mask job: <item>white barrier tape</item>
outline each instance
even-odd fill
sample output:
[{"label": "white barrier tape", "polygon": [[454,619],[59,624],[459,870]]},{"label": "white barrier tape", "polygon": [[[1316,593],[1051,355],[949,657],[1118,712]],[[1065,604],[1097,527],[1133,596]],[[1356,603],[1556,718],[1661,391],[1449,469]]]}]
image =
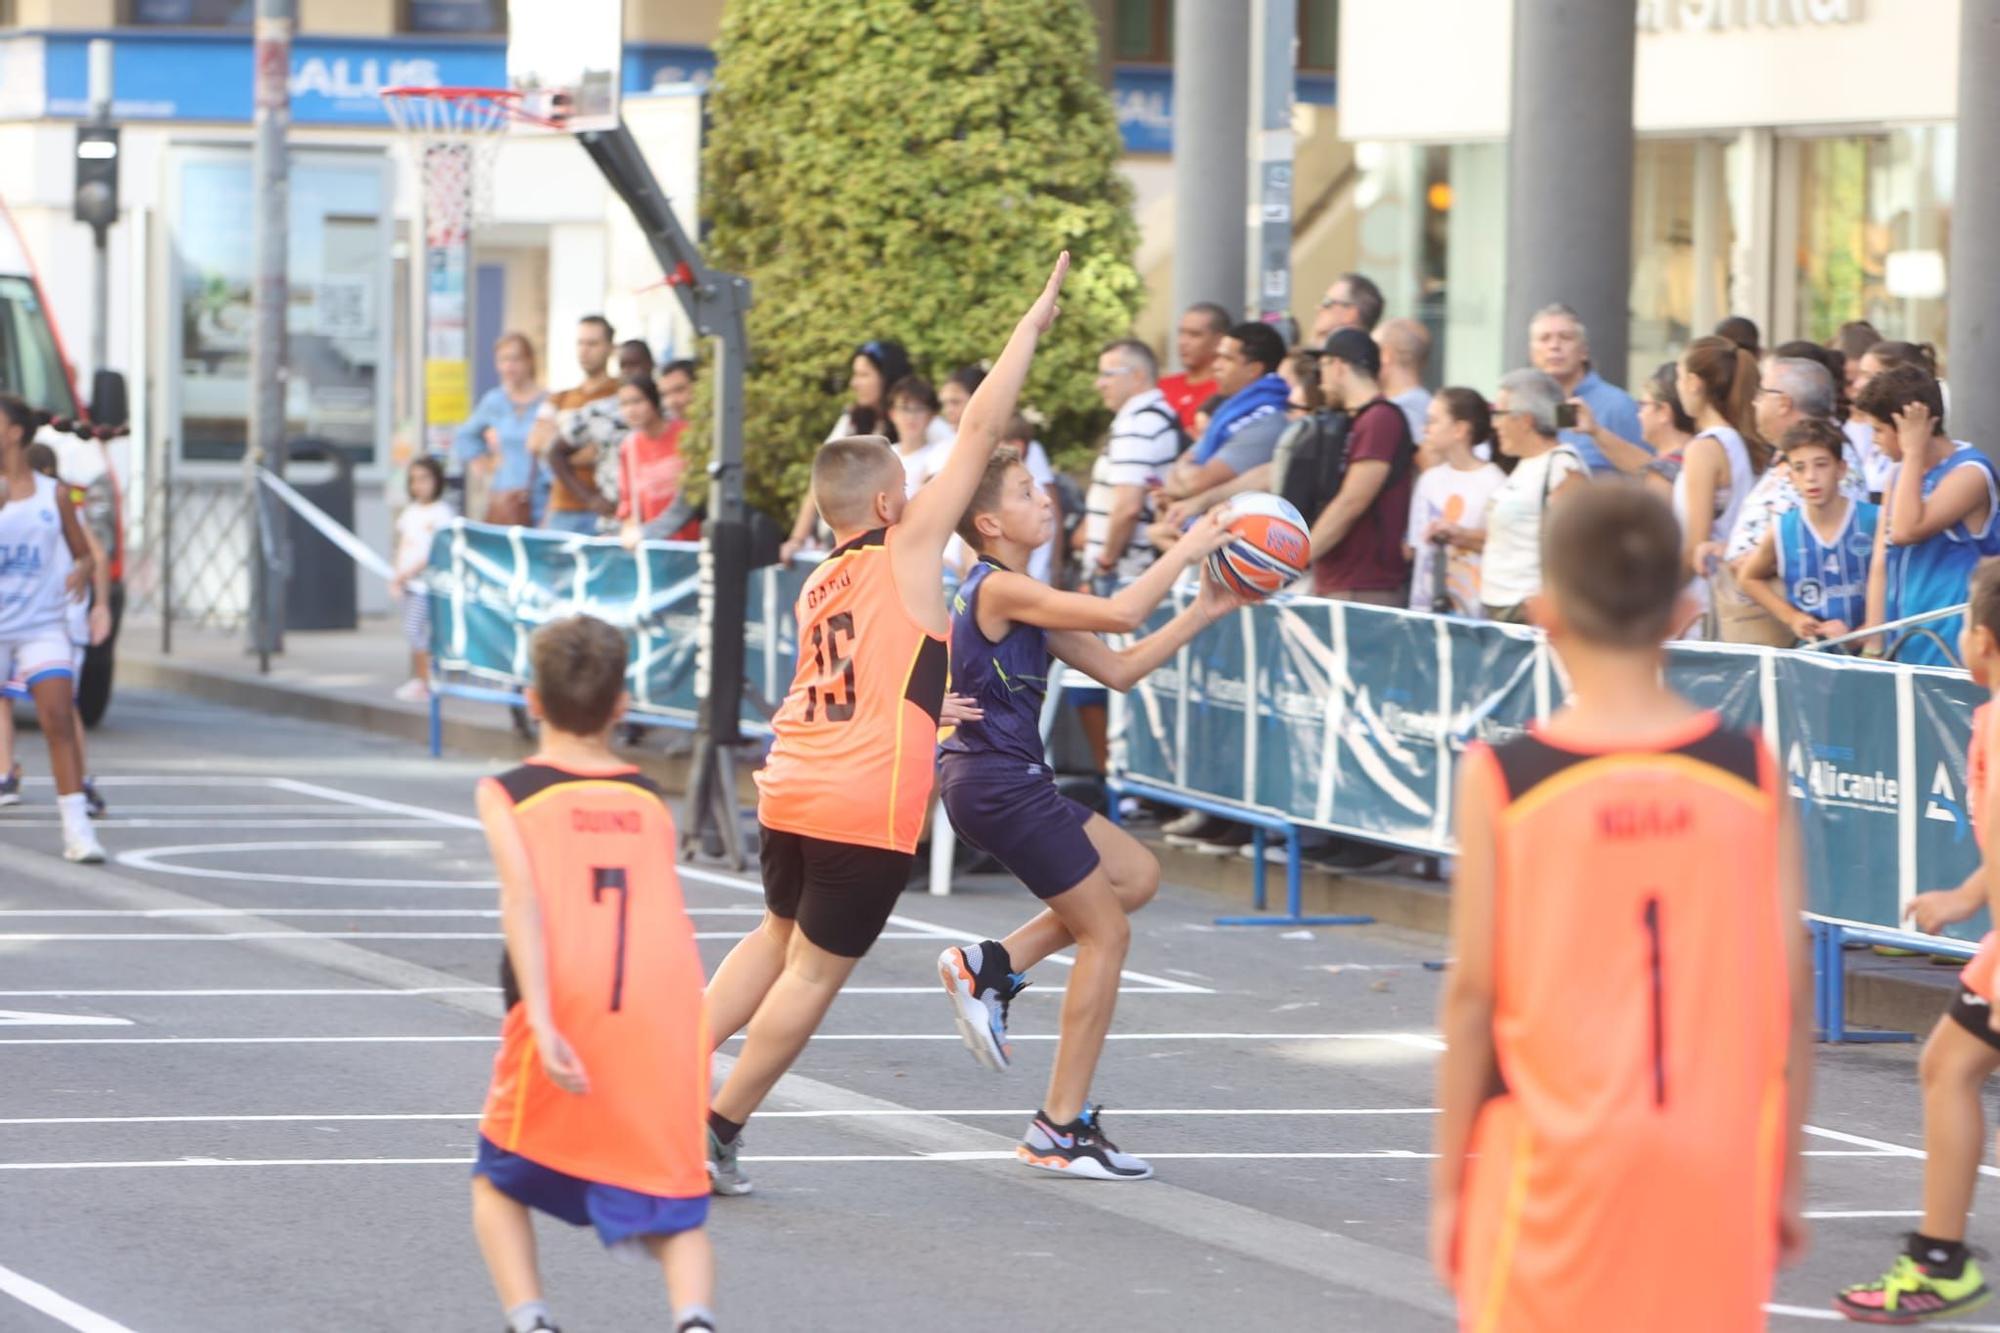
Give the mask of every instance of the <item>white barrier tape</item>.
[{"label": "white barrier tape", "polygon": [[386,581],[395,578],[395,571],[384,558],[267,468],[259,468],[258,479],[317,531],[354,560],[358,565]]}]

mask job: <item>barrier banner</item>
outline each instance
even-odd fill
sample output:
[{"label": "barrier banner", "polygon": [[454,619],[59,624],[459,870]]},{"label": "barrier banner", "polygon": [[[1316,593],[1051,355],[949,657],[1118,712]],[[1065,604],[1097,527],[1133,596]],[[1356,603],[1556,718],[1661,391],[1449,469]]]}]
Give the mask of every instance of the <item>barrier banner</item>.
[{"label": "barrier banner", "polygon": [[[1111,768],[1165,787],[1181,788],[1184,773],[1179,740],[1186,726],[1189,649],[1183,648],[1176,656],[1152,672],[1125,693],[1111,696]],[[1161,628],[1183,608],[1187,599],[1178,590],[1165,600],[1138,630],[1140,637]],[[1119,720],[1129,716],[1130,724]]]},{"label": "barrier banner", "polygon": [[[531,678],[527,642],[539,626],[572,614],[589,614],[632,632],[628,686],[635,716],[691,727],[697,719],[695,669],[699,635],[697,576],[700,549],[697,543],[650,543],[628,553],[617,540],[456,521],[437,536],[428,577],[432,591],[432,651],[437,674],[446,688],[456,679],[495,688],[515,689]],[[746,629],[749,683],[771,699],[771,643],[785,647],[779,693],[789,681],[794,650],[784,645],[789,628],[774,629],[768,610],[776,598],[782,627],[789,627],[791,599],[802,573],[767,569],[753,572]],[[753,734],[769,735],[768,723],[752,697],[745,697],[742,724]]]},{"label": "barrier banner", "polygon": [[[1182,655],[1185,674],[1169,668],[1140,686],[1115,711],[1114,769],[1149,783],[1412,851],[1450,853],[1452,785],[1457,757],[1474,741],[1503,742],[1560,705],[1566,691],[1559,662],[1537,633],[1523,628],[1308,598],[1283,598],[1248,608],[1202,634]],[[1815,653],[1721,644],[1679,644],[1668,653],[1668,681],[1694,703],[1717,710],[1730,725],[1762,727],[1799,807],[1812,911],[1892,927],[1915,892],[1958,885],[1978,863],[1965,796],[1964,760],[1972,709],[1983,696],[1963,673]],[[1974,939],[1985,927],[1984,914],[1950,933]]]}]

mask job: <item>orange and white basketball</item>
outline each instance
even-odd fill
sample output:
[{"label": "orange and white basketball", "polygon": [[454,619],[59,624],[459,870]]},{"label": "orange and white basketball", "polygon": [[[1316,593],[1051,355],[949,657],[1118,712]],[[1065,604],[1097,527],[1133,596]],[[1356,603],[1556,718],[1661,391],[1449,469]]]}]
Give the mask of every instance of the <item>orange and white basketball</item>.
[{"label": "orange and white basketball", "polygon": [[1217,580],[1232,591],[1249,600],[1257,602],[1282,591],[1304,574],[1310,565],[1309,531],[1297,508],[1281,497],[1271,493],[1249,492],[1229,500],[1228,528],[1235,540],[1208,557],[1208,567]]}]

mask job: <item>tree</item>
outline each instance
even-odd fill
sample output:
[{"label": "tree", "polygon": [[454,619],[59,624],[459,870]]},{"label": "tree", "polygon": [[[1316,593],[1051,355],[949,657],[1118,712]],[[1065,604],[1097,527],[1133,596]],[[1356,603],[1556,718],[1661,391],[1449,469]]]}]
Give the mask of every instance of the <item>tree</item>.
[{"label": "tree", "polygon": [[1089,444],[1104,421],[1090,378],[1098,345],[1126,333],[1141,296],[1130,188],[1116,170],[1120,141],[1111,103],[1095,72],[1095,24],[1083,0],[731,0],[724,12],[704,155],[705,252],[718,267],[745,274],[753,283],[745,427],[746,489],[751,504],[784,516],[807,488],[812,454],[840,413],[854,348],[869,338],[895,338],[932,380],[996,354],[1059,249],[1075,257],[1057,330],[1043,346],[1023,399],[1047,417],[1043,438],[1057,453]]}]

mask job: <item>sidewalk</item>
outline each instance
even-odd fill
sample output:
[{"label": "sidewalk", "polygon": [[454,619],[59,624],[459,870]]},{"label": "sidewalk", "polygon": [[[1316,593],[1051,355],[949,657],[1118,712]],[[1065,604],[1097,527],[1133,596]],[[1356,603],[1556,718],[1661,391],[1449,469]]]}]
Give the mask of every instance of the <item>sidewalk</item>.
[{"label": "sidewalk", "polygon": [[[160,654],[158,621],[130,620],[120,635],[117,672],[118,686],[162,690],[267,713],[364,729],[426,748],[429,738],[428,705],[397,701],[392,693],[407,677],[407,653],[397,621],[387,618],[366,618],[356,631],[292,632],[264,675],[241,635],[174,626],[172,655]],[[1948,1001],[1958,971],[1922,960],[1861,953],[1851,956],[1847,992],[1850,1025],[1925,1033]],[[1302,878],[1306,913],[1361,913],[1382,924],[1444,936],[1450,927],[1448,886],[1397,874],[1340,875],[1307,862]],[[444,746],[457,754],[511,761],[527,756],[533,747],[516,734],[504,706],[447,698],[443,705]],[[1253,868],[1242,856],[1217,856],[1164,845],[1150,828],[1133,830],[1154,848],[1169,882],[1211,892],[1233,904],[1248,904]],[[685,794],[688,767],[681,733],[656,729],[634,760],[672,794]],[[757,799],[747,764],[739,773],[739,801],[748,809]],[[1283,868],[1274,864],[1271,875],[1274,902],[1283,900]]]}]

